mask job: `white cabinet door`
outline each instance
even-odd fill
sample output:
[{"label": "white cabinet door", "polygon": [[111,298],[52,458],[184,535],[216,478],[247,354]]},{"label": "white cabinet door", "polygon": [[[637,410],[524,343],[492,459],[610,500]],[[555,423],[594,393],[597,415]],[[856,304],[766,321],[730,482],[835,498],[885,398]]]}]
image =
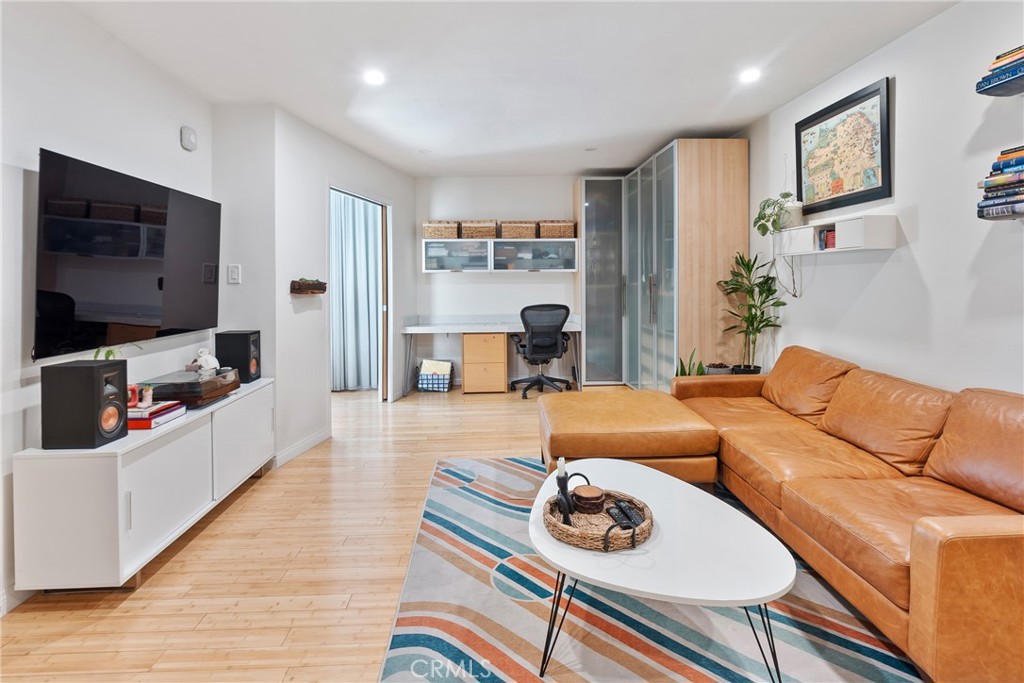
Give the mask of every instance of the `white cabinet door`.
[{"label": "white cabinet door", "polygon": [[124,454],[122,462],[120,499],[121,513],[121,553],[122,581],[129,578],[192,523],[195,517],[205,511],[213,501],[211,416],[205,416],[181,429]]},{"label": "white cabinet door", "polygon": [[214,466],[213,470],[214,498],[220,500],[274,456],[275,450],[273,415],[273,386],[266,386],[217,411],[213,417]]}]

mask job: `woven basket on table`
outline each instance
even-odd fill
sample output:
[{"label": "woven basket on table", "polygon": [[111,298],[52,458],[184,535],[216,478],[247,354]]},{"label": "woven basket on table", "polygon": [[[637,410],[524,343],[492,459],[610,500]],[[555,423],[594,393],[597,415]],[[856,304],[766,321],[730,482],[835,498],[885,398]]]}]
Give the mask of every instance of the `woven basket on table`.
[{"label": "woven basket on table", "polygon": [[[574,512],[571,516],[572,526],[568,527],[562,524],[562,514],[555,497],[553,496],[545,502],[543,521],[546,529],[557,540],[573,546],[589,550],[604,551],[604,540],[607,529],[614,523],[606,513],[589,514]],[[624,500],[630,503],[643,514],[644,520],[636,530],[636,543],[637,547],[648,539],[653,531],[653,515],[649,507],[638,499],[617,491],[605,490],[605,501]],[[632,530],[616,528],[609,536],[609,551],[628,549],[632,548]]]},{"label": "woven basket on table", "polygon": [[497,227],[498,221],[496,220],[470,220],[461,222],[461,237],[465,239],[493,239],[497,237]]},{"label": "woven basket on table", "polygon": [[501,237],[504,239],[532,239],[537,237],[537,221],[501,221]]},{"label": "woven basket on table", "polygon": [[456,239],[459,235],[459,221],[425,221],[423,224],[423,237],[429,239]]},{"label": "woven basket on table", "polygon": [[540,238],[550,239],[553,238],[576,238],[576,225],[574,221],[560,220],[543,220],[539,222],[539,228]]}]

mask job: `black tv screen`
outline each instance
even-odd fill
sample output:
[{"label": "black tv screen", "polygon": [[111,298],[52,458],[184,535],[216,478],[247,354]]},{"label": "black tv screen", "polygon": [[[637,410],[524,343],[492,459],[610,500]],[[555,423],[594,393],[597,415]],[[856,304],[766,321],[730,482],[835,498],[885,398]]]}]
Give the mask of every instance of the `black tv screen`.
[{"label": "black tv screen", "polygon": [[53,152],[40,149],[35,333],[33,355],[35,359],[217,327],[218,319],[218,281],[221,207],[218,203]]}]

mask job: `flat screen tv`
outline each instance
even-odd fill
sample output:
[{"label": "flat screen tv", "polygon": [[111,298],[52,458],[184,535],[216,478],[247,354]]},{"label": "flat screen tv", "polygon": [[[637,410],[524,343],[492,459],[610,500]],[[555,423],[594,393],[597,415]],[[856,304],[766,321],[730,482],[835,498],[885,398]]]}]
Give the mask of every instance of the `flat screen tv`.
[{"label": "flat screen tv", "polygon": [[216,327],[218,322],[218,285],[221,206],[217,203],[53,152],[40,149],[35,332],[32,358],[37,359]]}]

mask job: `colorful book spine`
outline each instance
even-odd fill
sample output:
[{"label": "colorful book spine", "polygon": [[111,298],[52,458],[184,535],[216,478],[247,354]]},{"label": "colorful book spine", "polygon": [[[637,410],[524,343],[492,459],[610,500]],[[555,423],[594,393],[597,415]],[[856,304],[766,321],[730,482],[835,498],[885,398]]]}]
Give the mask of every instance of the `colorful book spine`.
[{"label": "colorful book spine", "polygon": [[1015,156],[1020,154],[1024,154],[1024,145],[1021,145],[999,151],[1001,152],[997,158],[1007,158],[1011,156]]},{"label": "colorful book spine", "polygon": [[990,71],[998,68],[1003,65],[1024,57],[1024,46],[1020,46],[996,56],[989,68]]},{"label": "colorful book spine", "polygon": [[995,187],[1007,185],[1024,181],[1024,173],[1010,172],[1005,172],[1001,174],[995,175],[978,182],[977,188]]},{"label": "colorful book spine", "polygon": [[184,415],[186,411],[186,406],[182,404],[180,405],[147,418],[135,418],[129,417],[128,422],[128,428],[131,430],[144,429],[151,429],[176,419]]},{"label": "colorful book spine", "polygon": [[1019,216],[1024,216],[1024,202],[1017,203],[1008,205],[991,207],[978,208],[977,215],[980,218],[992,219],[1011,218],[1016,218]]},{"label": "colorful book spine", "polygon": [[1024,157],[1012,157],[1007,159],[994,161],[992,165],[992,170],[1001,172],[1006,169],[1018,167],[1024,168]]},{"label": "colorful book spine", "polygon": [[991,70],[987,77],[999,75],[1013,69],[1018,66],[1024,64],[1024,57],[1013,60],[998,68]]},{"label": "colorful book spine", "polygon": [[1024,192],[1024,183],[1015,183],[1005,186],[999,186],[998,189],[986,189],[984,192],[984,199],[988,199],[1019,194]]},{"label": "colorful book spine", "polygon": [[1024,74],[1024,63],[1022,63],[1002,71],[991,74],[980,80],[976,85],[976,92],[982,92],[998,85],[1003,82],[1015,79]]},{"label": "colorful book spine", "polygon": [[989,177],[994,177],[1005,174],[1012,174],[1024,171],[1024,163],[1018,161],[1014,164],[997,170],[993,170],[989,175]]},{"label": "colorful book spine", "polygon": [[993,206],[997,206],[1024,201],[1024,194],[1017,194],[1010,196],[984,200],[978,203],[978,207],[981,208]]}]

